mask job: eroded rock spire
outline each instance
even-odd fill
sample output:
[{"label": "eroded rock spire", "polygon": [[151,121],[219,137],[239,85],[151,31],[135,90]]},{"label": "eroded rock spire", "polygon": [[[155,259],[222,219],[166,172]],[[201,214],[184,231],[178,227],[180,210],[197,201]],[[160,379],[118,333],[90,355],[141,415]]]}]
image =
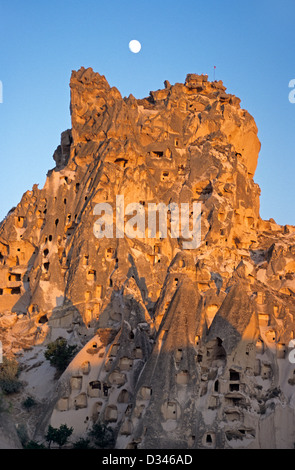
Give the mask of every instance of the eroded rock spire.
[{"label": "eroded rock spire", "polygon": [[[0,228],[0,327],[4,353],[18,355],[24,367],[24,380],[32,381],[28,366],[28,350],[36,351],[35,382],[39,370],[41,382],[44,362],[37,353],[61,336],[80,350],[56,384],[51,375],[45,398],[38,387],[30,390],[37,400],[52,403],[52,409],[29,434],[33,438],[42,438],[49,422],[56,427],[64,423],[74,427],[73,438],[84,437],[95,422],[106,423],[114,429],[117,448],[175,448],[286,447],[294,448],[294,367],[288,360],[288,345],[294,334],[295,293],[295,228],[262,220],[259,214],[259,187],[253,180],[260,148],[255,121],[240,105],[240,100],[227,92],[222,82],[210,82],[206,75],[188,74],[184,83],[169,84],[143,99],[123,98],[115,87],[110,87],[105,77],[87,68],[73,72],[70,84],[72,128],[62,133],[61,142],[53,156],[56,166],[49,171],[43,188],[34,187],[25,193],[17,207],[7,215]],[[183,250],[183,237],[171,238],[171,217],[167,221],[168,236],[163,238],[158,230],[156,237],[131,238],[127,236],[97,239],[94,233],[95,205],[103,203],[114,205],[118,195],[124,196],[125,204],[140,203],[145,211],[149,204],[201,204],[201,243],[197,249]],[[272,424],[283,421],[288,413],[288,421],[280,426]]]}]

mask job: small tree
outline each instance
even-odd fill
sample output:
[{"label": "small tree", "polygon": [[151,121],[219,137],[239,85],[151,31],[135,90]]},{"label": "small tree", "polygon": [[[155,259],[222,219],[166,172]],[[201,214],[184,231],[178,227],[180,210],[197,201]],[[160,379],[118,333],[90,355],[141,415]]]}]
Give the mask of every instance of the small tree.
[{"label": "small tree", "polygon": [[31,397],[27,397],[22,403],[22,406],[26,409],[28,410],[29,409],[36,405],[36,401]]},{"label": "small tree", "polygon": [[73,427],[69,428],[65,423],[58,428],[55,428],[50,425],[49,425],[47,434],[46,434],[45,438],[48,443],[49,443],[49,449],[50,447],[52,442],[55,442],[59,447],[60,448],[67,443],[68,439],[71,435],[73,432]]},{"label": "small tree", "polygon": [[55,342],[49,343],[44,354],[45,358],[50,361],[50,364],[56,368],[59,372],[63,372],[71,361],[75,355],[77,350],[77,346],[72,346],[68,345],[66,339],[62,338],[58,338]]},{"label": "small tree", "polygon": [[60,448],[66,444],[68,440],[68,438],[72,435],[73,431],[73,430],[72,426],[70,429],[66,424],[62,425],[61,425],[57,432],[56,436],[55,441],[59,446],[59,448]]},{"label": "small tree", "polygon": [[50,447],[52,442],[55,442],[56,434],[57,432],[57,428],[53,428],[50,424],[49,426],[45,438],[48,443],[49,449]]},{"label": "small tree", "polygon": [[93,438],[96,445],[101,448],[113,448],[115,444],[115,438],[113,429],[104,424],[96,423],[89,432],[89,435]]}]

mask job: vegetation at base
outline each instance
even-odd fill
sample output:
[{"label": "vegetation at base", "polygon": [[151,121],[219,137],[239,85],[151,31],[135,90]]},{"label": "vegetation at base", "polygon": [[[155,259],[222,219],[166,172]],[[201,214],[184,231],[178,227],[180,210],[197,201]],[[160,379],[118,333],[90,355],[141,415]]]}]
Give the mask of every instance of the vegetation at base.
[{"label": "vegetation at base", "polygon": [[36,404],[35,400],[31,397],[27,397],[22,403],[22,406],[26,409],[28,410],[29,409],[36,405]]},{"label": "vegetation at base", "polygon": [[53,342],[49,343],[44,354],[45,358],[50,361],[50,364],[56,368],[58,372],[62,373],[67,367],[77,352],[77,346],[72,346],[68,345],[66,339],[62,338],[59,338]]},{"label": "vegetation at base", "polygon": [[108,448],[113,448],[115,444],[115,434],[113,429],[104,424],[96,423],[89,432],[89,436],[94,440],[96,446],[103,449]]},{"label": "vegetation at base", "polygon": [[43,444],[39,444],[39,443],[33,440],[31,440],[27,442],[28,443],[24,445],[25,450],[26,449],[46,449],[46,448]]},{"label": "vegetation at base", "polygon": [[[43,444],[33,440],[29,440],[24,426],[22,424],[18,429],[18,434],[24,448],[25,449],[42,449],[51,448],[52,443],[57,444],[60,449],[67,444],[69,438],[73,432],[73,427],[69,428],[65,423],[58,428],[55,428],[49,424],[45,437],[48,447]],[[88,433],[88,438],[81,437],[75,442],[71,446],[72,449],[93,449],[97,448],[102,449],[112,449],[115,445],[115,433],[113,429],[104,424],[96,423]]]},{"label": "vegetation at base", "polygon": [[90,444],[90,440],[88,439],[81,438],[73,444],[73,449],[92,449],[91,445]]},{"label": "vegetation at base", "polygon": [[68,438],[72,435],[73,431],[73,427],[69,428],[65,423],[58,428],[55,428],[50,425],[49,425],[47,433],[45,437],[45,438],[48,443],[50,449],[50,447],[52,442],[56,443],[59,447],[60,448],[65,445],[68,441]]},{"label": "vegetation at base", "polygon": [[22,387],[22,382],[18,379],[20,372],[19,363],[14,359],[8,359],[7,357],[3,357],[3,361],[0,365],[0,388],[5,395],[11,394],[19,392]]}]

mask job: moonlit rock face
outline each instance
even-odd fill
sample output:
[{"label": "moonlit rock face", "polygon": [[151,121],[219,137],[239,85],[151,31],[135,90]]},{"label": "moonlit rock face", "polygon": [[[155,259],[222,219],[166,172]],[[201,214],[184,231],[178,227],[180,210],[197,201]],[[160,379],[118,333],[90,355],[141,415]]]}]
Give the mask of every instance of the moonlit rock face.
[{"label": "moonlit rock face", "polygon": [[129,47],[130,51],[134,53],[138,53],[141,49],[141,45],[139,41],[137,40],[131,40],[129,43]]}]

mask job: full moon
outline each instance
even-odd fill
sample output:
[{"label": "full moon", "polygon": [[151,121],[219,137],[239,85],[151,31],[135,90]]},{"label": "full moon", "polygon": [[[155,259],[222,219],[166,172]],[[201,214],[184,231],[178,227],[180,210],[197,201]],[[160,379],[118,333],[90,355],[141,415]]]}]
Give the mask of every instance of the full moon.
[{"label": "full moon", "polygon": [[129,43],[129,47],[130,51],[134,53],[138,53],[141,49],[141,45],[139,41],[137,40],[131,40]]}]

